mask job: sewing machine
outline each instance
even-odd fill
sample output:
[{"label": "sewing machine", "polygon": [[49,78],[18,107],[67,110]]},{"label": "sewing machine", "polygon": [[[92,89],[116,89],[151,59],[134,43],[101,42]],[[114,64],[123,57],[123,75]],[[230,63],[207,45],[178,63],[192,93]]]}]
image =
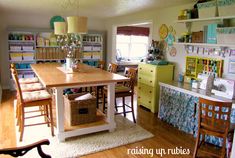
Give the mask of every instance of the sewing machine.
[{"label": "sewing machine", "polygon": [[215,80],[214,78],[214,85],[212,91],[215,95],[224,97],[230,99],[235,99],[235,81],[233,80],[229,80],[220,78],[216,78]]},{"label": "sewing machine", "polygon": [[200,82],[200,89],[207,90],[205,91],[211,92],[211,90],[213,85],[213,81],[214,79],[213,75],[207,74],[199,73],[197,78]]}]

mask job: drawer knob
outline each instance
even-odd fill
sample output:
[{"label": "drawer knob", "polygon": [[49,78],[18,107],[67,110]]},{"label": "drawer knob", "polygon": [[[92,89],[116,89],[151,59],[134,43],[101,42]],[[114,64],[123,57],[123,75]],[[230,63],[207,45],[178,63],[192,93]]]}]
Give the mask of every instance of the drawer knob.
[{"label": "drawer knob", "polygon": [[149,71],[152,72],[153,72],[153,70]]},{"label": "drawer knob", "polygon": [[138,78],[141,79],[141,77]]},{"label": "drawer knob", "polygon": [[152,81],[149,82],[152,83]]},{"label": "drawer knob", "polygon": [[152,91],[149,91],[149,93],[152,93]]},{"label": "drawer knob", "polygon": [[148,102],[151,103],[151,101]]},{"label": "drawer knob", "polygon": [[141,89],[141,87],[138,88]]},{"label": "drawer knob", "polygon": [[142,70],[141,66],[139,69]]},{"label": "drawer knob", "polygon": [[138,98],[140,99],[142,97],[139,96]]}]

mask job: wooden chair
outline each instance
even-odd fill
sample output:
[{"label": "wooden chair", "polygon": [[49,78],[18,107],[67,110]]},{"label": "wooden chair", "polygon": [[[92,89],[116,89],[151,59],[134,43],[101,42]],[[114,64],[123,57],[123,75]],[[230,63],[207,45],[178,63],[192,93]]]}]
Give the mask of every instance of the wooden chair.
[{"label": "wooden chair", "polygon": [[[39,84],[39,81],[37,77],[33,78],[23,78],[19,79],[19,83],[21,87],[22,92],[31,91],[41,90],[45,88],[43,86],[40,82]],[[13,73],[14,71],[17,75],[18,77],[17,69],[16,71],[15,65],[13,62],[10,66],[11,74],[13,77]]]},{"label": "wooden chair", "polygon": [[[20,78],[19,81],[20,84],[24,84],[37,83],[39,82],[39,79],[36,77],[32,77],[34,78]],[[17,73],[15,65],[13,62],[10,66],[10,69],[12,69],[16,71]]]},{"label": "wooden chair", "polygon": [[112,73],[116,73],[117,71],[118,65],[114,63],[110,63],[108,67],[108,70],[107,71]]},{"label": "wooden chair", "polygon": [[[51,95],[45,90],[36,91],[28,92],[22,92],[18,79],[18,77],[16,71],[13,69],[10,70],[13,72],[13,76],[12,76],[16,84],[18,96],[18,102],[19,100],[18,107],[18,117],[20,128],[19,126],[20,134],[20,141],[22,141],[24,131],[24,127],[28,126],[32,126],[37,125],[46,124],[49,126],[51,126],[51,132],[53,137],[54,135],[53,119],[52,108],[52,102]],[[25,117],[25,108],[27,108],[28,107],[39,107],[39,108],[39,110],[37,111],[42,112],[38,115],[31,116],[29,117]],[[25,124],[25,119],[36,118],[34,117],[39,117],[44,115],[45,119],[46,117],[45,122],[26,125]],[[38,110],[34,111],[32,112],[38,112],[36,111]],[[44,108],[40,108],[41,107],[43,107]],[[43,113],[42,111],[43,109]]]},{"label": "wooden chair", "polygon": [[[100,101],[99,103],[100,96],[100,92],[102,97],[103,93],[103,87],[105,86],[97,86],[96,91],[97,92],[96,95],[96,100],[97,108],[99,108],[99,105]],[[117,72],[117,69],[118,65],[114,63],[110,63],[107,70],[108,72],[115,73]],[[104,66],[105,62],[103,61],[98,61],[100,62],[99,65],[100,65],[99,68],[104,69]]]},{"label": "wooden chair", "polygon": [[37,148],[38,154],[43,158],[51,158],[51,156],[44,153],[42,150],[41,146],[44,145],[49,145],[50,143],[48,139],[44,139],[44,140],[39,141],[32,144],[20,147],[9,148],[1,149],[0,150],[0,154],[11,155],[13,157],[23,156],[24,155],[29,151],[34,148]]},{"label": "wooden chair", "polygon": [[[122,102],[123,112],[120,113],[116,112],[116,114],[124,114],[124,117],[126,117],[126,113],[130,113],[131,112],[133,117],[133,121],[136,123],[134,112],[134,88],[135,80],[137,72],[137,70],[133,68],[129,68],[127,73],[126,76],[126,77],[130,78],[130,81],[126,82],[122,83],[124,84],[119,84],[115,86],[115,106],[117,110],[116,99],[117,98],[122,98]],[[105,98],[107,95],[107,89],[108,88],[104,87],[103,92],[103,112],[105,108]],[[131,97],[131,106],[125,104],[125,97],[126,97],[129,96]],[[126,111],[125,106],[126,108],[126,106],[130,108],[130,111]]]},{"label": "wooden chair", "polygon": [[[225,157],[226,151],[226,140],[228,132],[230,125],[230,115],[232,106],[232,102],[223,102],[213,101],[201,98],[199,98],[199,102],[198,123],[198,129],[195,147],[193,157],[196,158],[199,150],[200,148],[200,151],[212,156],[223,158]],[[209,151],[208,148],[210,148],[211,144],[205,142],[205,135],[211,135],[216,137],[223,138],[223,141],[222,148],[219,148],[213,149]],[[200,135],[201,137],[201,142],[200,139]]]},{"label": "wooden chair", "polygon": [[103,70],[104,70],[105,66],[105,61],[101,60],[98,61],[98,66],[97,67]]}]

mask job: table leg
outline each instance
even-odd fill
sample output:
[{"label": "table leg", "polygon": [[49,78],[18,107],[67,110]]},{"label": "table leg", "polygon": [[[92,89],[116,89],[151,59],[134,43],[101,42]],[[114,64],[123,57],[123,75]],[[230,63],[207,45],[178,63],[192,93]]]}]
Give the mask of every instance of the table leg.
[{"label": "table leg", "polygon": [[63,138],[61,133],[65,132],[64,131],[64,113],[63,98],[63,88],[55,88],[55,92],[56,104],[56,115],[57,121],[56,119],[57,123],[57,134],[58,138],[60,141],[64,141],[65,140],[64,136]]},{"label": "table leg", "polygon": [[109,130],[110,132],[114,131],[115,127],[116,129],[116,124],[114,118],[114,108],[115,92],[115,83],[112,83],[108,85],[107,103],[107,121],[110,125],[110,129]]}]

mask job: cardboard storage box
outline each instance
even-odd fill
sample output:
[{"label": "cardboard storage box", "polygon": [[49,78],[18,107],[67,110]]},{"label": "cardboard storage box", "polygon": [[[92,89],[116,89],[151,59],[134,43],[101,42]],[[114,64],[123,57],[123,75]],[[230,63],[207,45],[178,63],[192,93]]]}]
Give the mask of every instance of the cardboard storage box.
[{"label": "cardboard storage box", "polygon": [[203,39],[203,31],[198,31],[200,32],[192,32],[192,43],[203,43],[204,42]]},{"label": "cardboard storage box", "polygon": [[93,99],[79,100],[73,100],[76,98],[85,94],[87,93],[79,93],[77,94],[70,94],[64,95],[65,116],[65,119],[67,123],[69,126],[73,126],[81,124],[94,122],[96,119],[96,98],[94,97],[91,98]]}]

